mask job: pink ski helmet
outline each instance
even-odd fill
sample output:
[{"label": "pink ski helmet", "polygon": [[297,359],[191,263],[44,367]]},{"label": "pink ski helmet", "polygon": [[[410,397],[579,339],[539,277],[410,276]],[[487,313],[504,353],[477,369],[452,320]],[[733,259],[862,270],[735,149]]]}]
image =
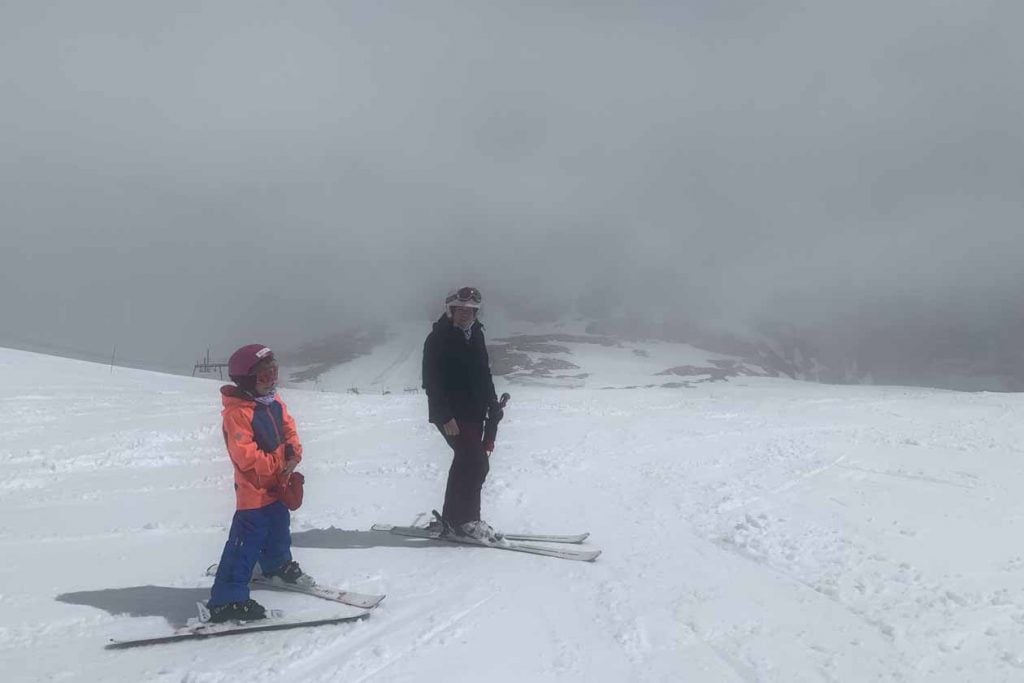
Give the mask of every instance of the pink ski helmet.
[{"label": "pink ski helmet", "polygon": [[237,349],[230,357],[228,365],[229,375],[232,379],[250,376],[253,374],[253,368],[259,363],[267,359],[274,359],[274,354],[270,348],[261,344],[250,344]]}]

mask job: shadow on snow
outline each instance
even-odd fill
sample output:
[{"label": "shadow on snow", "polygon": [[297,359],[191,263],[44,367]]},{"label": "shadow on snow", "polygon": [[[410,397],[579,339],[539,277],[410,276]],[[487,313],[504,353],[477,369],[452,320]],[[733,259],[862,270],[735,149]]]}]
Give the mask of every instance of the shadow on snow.
[{"label": "shadow on snow", "polygon": [[169,624],[176,627],[185,625],[188,619],[197,615],[196,602],[206,602],[210,593],[209,588],[179,588],[148,585],[143,586],[65,593],[57,596],[56,600],[67,604],[91,606],[104,610],[113,615],[127,615],[135,617],[156,616],[165,618]]},{"label": "shadow on snow", "polygon": [[[114,616],[125,615],[136,617],[161,616],[173,627],[184,626],[189,618],[196,617],[196,603],[208,601],[210,588],[182,588],[148,585],[66,593],[57,596],[55,600],[67,604],[88,606],[101,609]],[[331,527],[326,529],[313,529],[292,534],[292,547],[332,549],[364,549],[380,547],[408,548],[451,547],[449,543],[431,540],[400,536],[382,531],[369,531],[347,530]]]}]

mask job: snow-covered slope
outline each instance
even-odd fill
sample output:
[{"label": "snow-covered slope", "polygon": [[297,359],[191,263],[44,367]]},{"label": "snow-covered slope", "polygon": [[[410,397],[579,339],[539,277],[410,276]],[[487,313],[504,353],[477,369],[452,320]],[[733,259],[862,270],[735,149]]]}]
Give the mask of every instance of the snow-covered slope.
[{"label": "snow-covered slope", "polygon": [[[483,499],[487,519],[505,530],[588,531],[604,553],[593,565],[418,541],[367,531],[376,521],[407,522],[440,503],[449,455],[435,430],[424,421],[423,395],[358,395],[285,390],[305,441],[306,503],[293,517],[295,559],[321,581],[389,595],[367,622],[114,652],[101,649],[107,638],[154,632],[185,619],[208,591],[204,568],[218,557],[232,512],[231,472],[219,433],[217,383],[0,350],[0,459],[5,477],[0,478],[0,653],[5,680],[326,681],[897,681],[1015,681],[1024,677],[1024,555],[1020,542],[1024,402],[1017,396],[869,387],[842,387],[751,377],[679,389],[569,390],[520,386],[506,414]],[[324,608],[311,597],[256,593],[263,604],[298,611]]]},{"label": "snow-covered slope", "polygon": [[[423,341],[429,328],[427,324],[408,324],[393,327],[382,335],[361,354],[351,360],[339,364],[308,380],[291,382],[294,386],[327,391],[349,391],[361,393],[399,393],[419,390]],[[289,376],[296,377],[290,371]]]},{"label": "snow-covered slope", "polygon": [[[697,348],[688,344],[650,340],[625,340],[610,336],[589,334],[584,323],[566,322],[548,325],[500,322],[488,327],[488,346],[495,376],[508,385],[566,388],[674,388],[739,376],[779,374],[774,370],[738,357]],[[380,342],[369,346],[363,355],[344,361],[310,379],[305,367],[292,369],[293,385],[331,391],[348,391],[354,393],[411,393],[420,390],[422,345],[432,323],[426,323],[394,325],[383,334]]]}]

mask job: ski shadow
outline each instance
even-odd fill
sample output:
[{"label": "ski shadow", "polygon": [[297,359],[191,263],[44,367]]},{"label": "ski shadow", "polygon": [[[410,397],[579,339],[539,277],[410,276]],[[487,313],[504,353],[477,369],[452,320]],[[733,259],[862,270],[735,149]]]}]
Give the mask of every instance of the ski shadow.
[{"label": "ski shadow", "polygon": [[386,531],[365,531],[340,529],[333,526],[325,529],[315,529],[291,533],[292,547],[334,549],[365,549],[383,547],[406,548],[449,547],[451,544],[441,541],[396,535]]},{"label": "ski shadow", "polygon": [[165,618],[172,627],[184,626],[190,618],[197,616],[196,603],[208,601],[210,590],[206,588],[177,588],[148,585],[133,587],[66,593],[57,596],[55,600],[68,604],[95,607],[106,611],[114,616],[125,615],[136,617],[156,616]]}]

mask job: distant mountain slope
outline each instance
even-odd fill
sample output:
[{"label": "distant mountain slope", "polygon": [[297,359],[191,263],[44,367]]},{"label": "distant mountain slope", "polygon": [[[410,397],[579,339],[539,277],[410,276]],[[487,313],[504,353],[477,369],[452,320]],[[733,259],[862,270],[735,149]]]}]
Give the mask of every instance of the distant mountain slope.
[{"label": "distant mountain slope", "polygon": [[[764,353],[751,358],[701,349],[690,344],[658,340],[624,339],[614,335],[587,333],[585,323],[565,323],[547,326],[525,323],[497,325],[503,333],[499,336],[487,334],[493,374],[510,384],[573,388],[621,388],[654,387],[678,388],[711,381],[722,381],[741,376],[795,376],[795,370],[781,358]],[[421,384],[422,343],[431,326],[426,323],[396,325],[390,329],[339,347],[340,354],[332,364],[323,357],[313,365],[290,368],[291,384],[330,391],[349,391],[355,393],[397,393],[418,391]]]}]

